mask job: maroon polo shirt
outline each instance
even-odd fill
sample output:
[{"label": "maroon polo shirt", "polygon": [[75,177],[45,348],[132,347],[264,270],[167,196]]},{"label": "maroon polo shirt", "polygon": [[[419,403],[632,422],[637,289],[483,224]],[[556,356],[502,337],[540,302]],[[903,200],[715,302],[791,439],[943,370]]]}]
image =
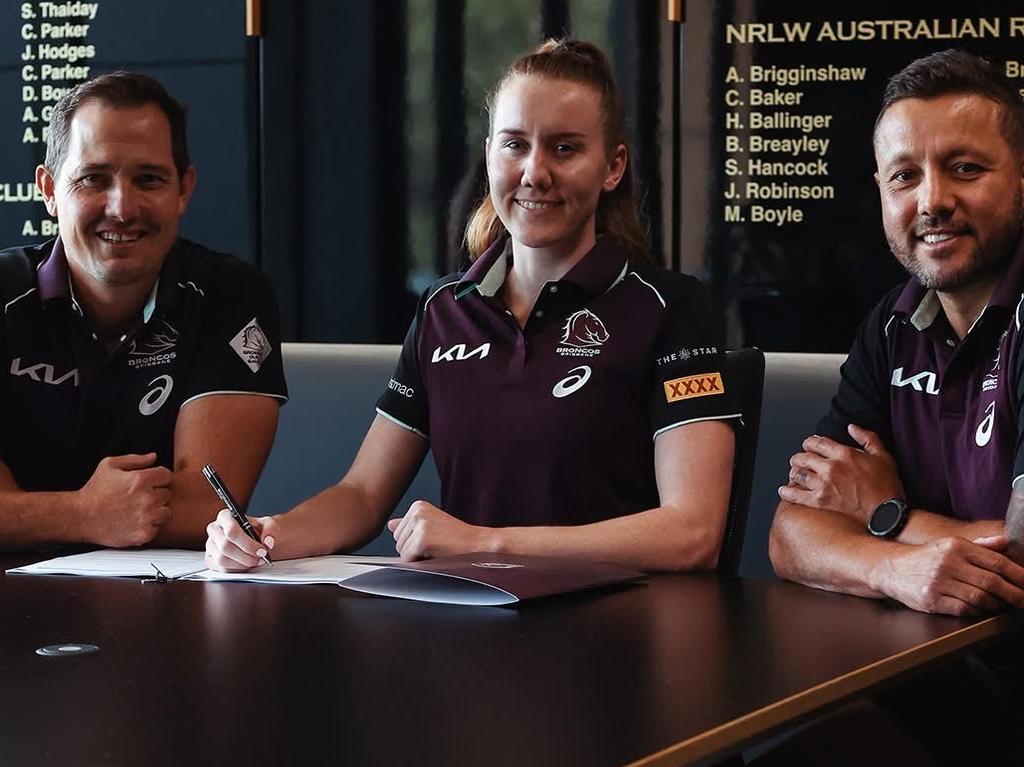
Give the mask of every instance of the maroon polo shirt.
[{"label": "maroon polo shirt", "polygon": [[935,294],[912,279],[889,293],[867,317],[842,368],[842,379],[830,412],[819,422],[818,433],[852,445],[845,427],[852,422],[878,432],[896,460],[909,502],[916,507],[963,520],[1002,519],[1005,515],[1013,480],[1024,473],[1022,403],[1024,396],[1020,331],[1024,280],[1024,239],[989,302],[964,339],[959,341],[949,324]]},{"label": "maroon polo shirt", "polygon": [[625,249],[606,236],[560,280],[546,283],[522,330],[501,300],[501,291],[512,257],[503,240],[483,254],[466,273],[441,279],[422,296],[395,373],[378,404],[378,413],[429,439],[441,481],[442,507],[470,523],[495,526],[587,523],[642,511],[660,504],[654,471],[654,440],[664,431],[696,421],[739,418],[722,374],[723,358],[720,324],[701,285],[692,277],[657,269],[635,270],[628,266]]},{"label": "maroon polo shirt", "polygon": [[277,307],[269,281],[252,266],[232,256],[214,252],[180,238],[165,258],[157,287],[135,325],[112,351],[107,350],[72,295],[65,253],[60,239],[37,246],[0,251],[0,456],[21,488],[30,491],[80,489],[102,459],[117,454],[156,452],[159,465],[174,468],[174,432],[179,410],[191,401],[210,394],[229,393],[259,394],[284,400],[287,395],[280,350]]}]

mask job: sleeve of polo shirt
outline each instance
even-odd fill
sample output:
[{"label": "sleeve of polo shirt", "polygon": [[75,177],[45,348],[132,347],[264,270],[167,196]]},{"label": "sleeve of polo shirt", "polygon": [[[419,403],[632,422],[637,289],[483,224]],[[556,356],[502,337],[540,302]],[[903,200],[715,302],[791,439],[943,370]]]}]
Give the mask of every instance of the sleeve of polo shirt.
[{"label": "sleeve of polo shirt", "polygon": [[[1012,481],[1024,474],[1024,332],[1018,331],[1016,342],[1016,353],[1014,370],[1015,380],[1015,402],[1017,410],[1017,419],[1018,423]],[[1011,322],[1017,322],[1016,315]],[[0,337],[0,343],[2,343],[2,337]]]},{"label": "sleeve of polo shirt", "polygon": [[887,450],[892,451],[893,445],[889,398],[889,378],[888,345],[884,329],[892,317],[892,309],[902,289],[900,284],[871,310],[859,327],[847,358],[841,367],[839,387],[831,402],[831,407],[818,423],[816,433],[852,447],[858,446],[846,429],[852,423],[879,434]]},{"label": "sleeve of polo shirt", "polygon": [[[2,406],[6,398],[6,388],[7,370],[5,332],[5,327],[4,316],[0,313],[0,411],[2,411]],[[4,461],[3,451],[5,443],[4,434],[4,419],[0,417],[0,461]],[[2,292],[0,292],[0,298],[4,298]]]},{"label": "sleeve of polo shirt", "polygon": [[267,278],[255,268],[239,259],[226,258],[215,269],[213,278],[204,283],[203,319],[196,357],[183,402],[205,395],[219,393],[250,393],[275,397],[282,401],[288,398],[283,369],[279,315],[275,296]]},{"label": "sleeve of polo shirt", "polygon": [[724,371],[724,335],[721,319],[704,289],[695,278],[672,273],[658,273],[652,282],[666,303],[664,322],[652,350],[654,373],[653,390],[651,394],[651,428],[654,436],[675,427],[698,421],[739,418],[739,409],[732,401]]},{"label": "sleeve of polo shirt", "polygon": [[420,370],[418,355],[418,329],[424,310],[426,296],[433,291],[432,287],[421,296],[415,317],[407,332],[396,368],[377,404],[377,412],[387,419],[424,437],[429,439],[429,408]]}]

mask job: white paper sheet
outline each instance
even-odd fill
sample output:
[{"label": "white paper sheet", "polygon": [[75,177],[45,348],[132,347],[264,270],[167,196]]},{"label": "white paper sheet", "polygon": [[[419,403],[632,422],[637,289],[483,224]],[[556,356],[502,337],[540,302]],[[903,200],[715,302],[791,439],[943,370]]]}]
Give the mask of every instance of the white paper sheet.
[{"label": "white paper sheet", "polygon": [[102,577],[156,577],[154,565],[169,579],[185,578],[214,581],[229,580],[286,583],[337,583],[343,579],[370,571],[384,565],[400,562],[400,557],[372,557],[353,555],[337,555],[280,561],[268,566],[262,565],[248,572],[226,573],[206,570],[204,560],[204,553],[200,551],[151,549],[133,550],[100,549],[96,551],[56,558],[6,571],[18,574],[57,574]]},{"label": "white paper sheet", "polygon": [[351,577],[376,570],[385,565],[400,561],[399,557],[365,557],[345,555],[330,555],[325,556],[275,561],[271,566],[263,565],[248,571],[229,573],[207,570],[187,575],[186,580],[221,581],[236,581],[270,583],[313,584],[321,583],[336,584]]},{"label": "white paper sheet", "polygon": [[6,573],[35,574],[58,574],[109,577],[153,577],[157,575],[154,565],[170,580],[205,569],[204,553],[200,551],[147,549],[139,550],[122,550],[102,549],[96,551],[61,557],[9,570]]},{"label": "white paper sheet", "polygon": [[[155,577],[157,568],[168,578],[216,582],[233,581],[290,584],[334,584],[364,593],[423,601],[467,605],[508,605],[524,597],[507,577],[491,582],[480,575],[500,563],[501,567],[529,568],[533,583],[528,578],[524,584],[533,586],[525,598],[547,595],[638,579],[642,574],[616,567],[610,575],[606,572],[611,566],[546,558],[472,553],[436,560],[421,566],[401,564],[398,557],[371,557],[355,555],[333,555],[281,561],[238,573],[225,573],[204,569],[204,553],[197,551],[143,549],[139,550],[101,550],[58,558],[6,571],[24,574],[60,574],[107,577]],[[536,576],[546,574],[553,578],[554,588],[537,591]],[[480,567],[481,571],[468,572],[467,567]]]}]

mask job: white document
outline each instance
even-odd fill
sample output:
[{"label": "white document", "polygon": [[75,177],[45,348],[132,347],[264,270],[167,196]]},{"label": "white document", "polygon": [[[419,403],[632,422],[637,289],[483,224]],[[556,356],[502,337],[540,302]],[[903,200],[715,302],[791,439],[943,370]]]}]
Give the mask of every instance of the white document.
[{"label": "white document", "polygon": [[147,549],[141,550],[122,550],[103,549],[95,551],[61,557],[9,570],[6,573],[37,574],[54,574],[111,577],[153,577],[157,576],[156,567],[168,580],[205,570],[204,553],[200,551]]},{"label": "white document", "polygon": [[378,557],[333,555],[281,561],[238,573],[225,573],[204,568],[204,551],[144,550],[101,550],[58,558],[6,571],[10,573],[121,577],[157,577],[157,570],[169,580],[182,579],[212,582],[232,581],[289,584],[332,584],[368,594],[450,604],[495,606],[513,604],[520,600],[634,581],[644,578],[642,573],[606,564],[550,558],[476,552],[414,563],[402,563],[398,557]]},{"label": "white document", "polygon": [[157,575],[156,568],[169,579],[188,578],[198,580],[233,580],[286,583],[332,583],[400,561],[398,557],[327,556],[283,561],[268,566],[262,565],[248,572],[228,573],[206,570],[203,551],[146,549],[132,550],[101,549],[96,551],[56,558],[6,571],[19,574],[52,574],[109,577],[153,577]]},{"label": "white document", "polygon": [[270,565],[261,565],[251,570],[242,572],[225,572],[205,570],[184,576],[188,580],[217,581],[238,581],[268,583],[313,584],[337,584],[351,577],[380,569],[384,566],[400,562],[400,557],[363,557],[347,555],[329,555],[316,557],[277,561]]},{"label": "white document", "polygon": [[[505,591],[457,577],[443,577],[438,574],[413,572],[389,566],[401,564],[400,557],[365,557],[333,555],[275,562],[271,567],[262,565],[248,571],[231,573],[208,570],[184,576],[184,580],[215,582],[231,581],[298,584],[330,584],[368,594],[438,603],[493,606],[514,603],[518,599]],[[369,579],[355,579],[368,574]]]}]

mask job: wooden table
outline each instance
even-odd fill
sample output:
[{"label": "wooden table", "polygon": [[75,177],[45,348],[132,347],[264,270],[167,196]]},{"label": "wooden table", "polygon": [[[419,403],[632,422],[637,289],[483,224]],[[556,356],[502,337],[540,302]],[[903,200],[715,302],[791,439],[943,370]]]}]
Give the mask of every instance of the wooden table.
[{"label": "wooden table", "polygon": [[[657,576],[644,585],[553,598],[511,609],[432,605],[354,595],[337,587],[178,582],[155,584],[133,580],[0,575],[0,765],[483,765],[678,765],[725,753],[916,666],[963,651],[1021,624],[1016,613],[975,621],[922,615],[885,603],[823,593],[784,582],[691,576]],[[41,657],[34,652],[40,646],[72,642],[97,644],[100,652],[78,657]],[[2,569],[32,561],[24,557],[2,556]]]}]

